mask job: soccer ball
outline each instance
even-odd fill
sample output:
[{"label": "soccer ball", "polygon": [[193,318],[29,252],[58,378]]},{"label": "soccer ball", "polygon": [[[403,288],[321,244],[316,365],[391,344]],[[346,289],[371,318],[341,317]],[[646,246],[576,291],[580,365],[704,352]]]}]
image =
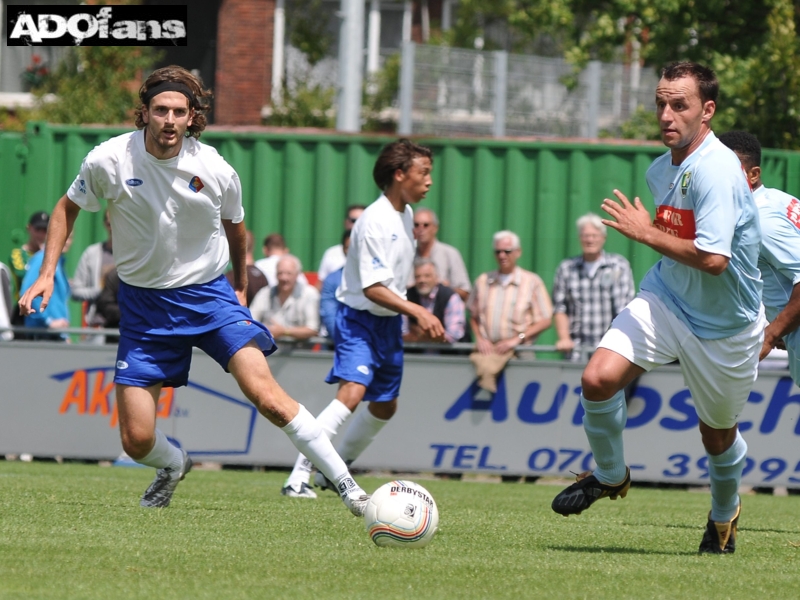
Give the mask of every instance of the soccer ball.
[{"label": "soccer ball", "polygon": [[367,505],[364,517],[367,531],[374,544],[383,547],[423,547],[429,544],[437,530],[439,518],[436,503],[428,491],[414,482],[397,480],[381,486],[373,493]]}]

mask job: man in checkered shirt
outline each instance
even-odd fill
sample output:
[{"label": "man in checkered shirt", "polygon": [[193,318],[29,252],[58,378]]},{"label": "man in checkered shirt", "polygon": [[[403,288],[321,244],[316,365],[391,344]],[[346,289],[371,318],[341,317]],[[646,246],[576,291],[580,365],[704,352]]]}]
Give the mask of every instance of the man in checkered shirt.
[{"label": "man in checkered shirt", "polygon": [[566,259],[560,264],[556,273],[553,291],[554,317],[558,339],[555,347],[572,361],[587,360],[594,351],[613,319],[635,297],[635,288],[630,264],[623,256],[603,252],[606,236],[606,227],[597,215],[590,213],[579,218],[576,223],[583,255]]}]

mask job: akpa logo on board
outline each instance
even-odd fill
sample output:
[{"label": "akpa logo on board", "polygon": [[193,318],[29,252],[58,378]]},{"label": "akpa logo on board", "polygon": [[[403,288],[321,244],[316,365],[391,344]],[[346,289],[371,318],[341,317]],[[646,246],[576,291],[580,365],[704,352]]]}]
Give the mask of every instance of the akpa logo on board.
[{"label": "akpa logo on board", "polygon": [[7,5],[7,29],[8,35],[7,46],[70,46],[74,45],[97,46],[164,46],[168,45],[185,46],[187,42],[187,5],[155,6],[86,6],[63,6]]}]

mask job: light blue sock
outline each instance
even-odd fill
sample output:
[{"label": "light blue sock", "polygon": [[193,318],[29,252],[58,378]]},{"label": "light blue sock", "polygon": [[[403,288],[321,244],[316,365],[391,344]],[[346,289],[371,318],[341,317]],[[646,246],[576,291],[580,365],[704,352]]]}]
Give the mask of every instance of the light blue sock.
[{"label": "light blue sock", "polygon": [[707,453],[708,459],[708,465],[711,487],[712,502],[711,519],[717,522],[727,522],[735,517],[739,501],[738,489],[741,481],[742,472],[746,461],[747,445],[741,434],[737,431],[736,439],[731,447],[721,454],[714,456]]},{"label": "light blue sock", "polygon": [[624,391],[621,390],[610,399],[603,401],[587,401],[582,394],[580,400],[585,412],[583,419],[584,428],[592,450],[597,467],[594,471],[594,475],[601,483],[614,484],[621,482],[626,477],[626,468],[622,435],[627,419],[627,408],[625,400]]}]

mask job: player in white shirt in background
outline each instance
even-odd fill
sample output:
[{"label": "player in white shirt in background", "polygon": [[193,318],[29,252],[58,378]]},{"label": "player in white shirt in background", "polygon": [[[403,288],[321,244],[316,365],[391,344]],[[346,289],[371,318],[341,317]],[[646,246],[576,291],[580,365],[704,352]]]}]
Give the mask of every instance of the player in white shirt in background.
[{"label": "player in white shirt in background", "polygon": [[[204,129],[211,96],[196,77],[182,67],[172,66],[153,71],[139,90],[141,105],[136,111],[137,131],[110,139],[89,152],[74,183],[56,205],[50,221],[44,262],[39,277],[19,301],[22,314],[31,314],[33,299],[43,295],[42,310],[50,300],[57,261],[80,210],[101,211],[100,198],[106,199],[114,241],[113,251],[120,279],[119,300],[122,315],[115,378],[123,450],[137,462],[157,469],[156,477],[139,502],[144,507],[167,507],[177,486],[193,464],[186,452],[174,446],[156,426],[156,407],[162,387],[187,384],[193,346],[200,347],[232,374],[245,395],[269,421],[281,428],[299,450],[311,456],[317,466],[338,485],[342,499],[354,515],[362,516],[369,497],[359,488],[318,423],[306,409],[289,397],[273,378],[265,357],[277,349],[267,328],[253,320],[246,306],[246,234],[239,176],[214,149],[196,140]],[[233,288],[223,276],[230,257],[234,272]]]},{"label": "player in white shirt in background", "polygon": [[[344,267],[346,260],[342,243],[329,247],[324,253],[320,262],[317,274],[318,280],[316,288],[321,291],[325,280],[330,274]],[[350,205],[346,211],[346,217],[344,223],[344,231],[351,231],[358,218],[364,211],[366,207],[363,205]]]},{"label": "player in white shirt in background", "polygon": [[[331,439],[363,400],[369,405],[358,412],[337,445],[337,450],[348,465],[352,463],[366,448],[396,411],[403,369],[402,314],[416,318],[421,329],[433,339],[443,339],[444,330],[440,321],[420,305],[406,300],[406,286],[412,270],[415,253],[412,204],[421,202],[431,185],[432,155],[428,148],[401,139],[384,147],[374,167],[373,178],[383,194],[363,212],[353,227],[341,284],[337,291],[337,299],[341,302],[336,317],[334,364],[325,381],[340,384],[336,397],[316,418]],[[313,458],[307,459],[301,454],[281,493],[293,497],[315,498],[315,494],[308,484]],[[335,484],[319,471],[315,483],[324,489],[335,489]]]}]

